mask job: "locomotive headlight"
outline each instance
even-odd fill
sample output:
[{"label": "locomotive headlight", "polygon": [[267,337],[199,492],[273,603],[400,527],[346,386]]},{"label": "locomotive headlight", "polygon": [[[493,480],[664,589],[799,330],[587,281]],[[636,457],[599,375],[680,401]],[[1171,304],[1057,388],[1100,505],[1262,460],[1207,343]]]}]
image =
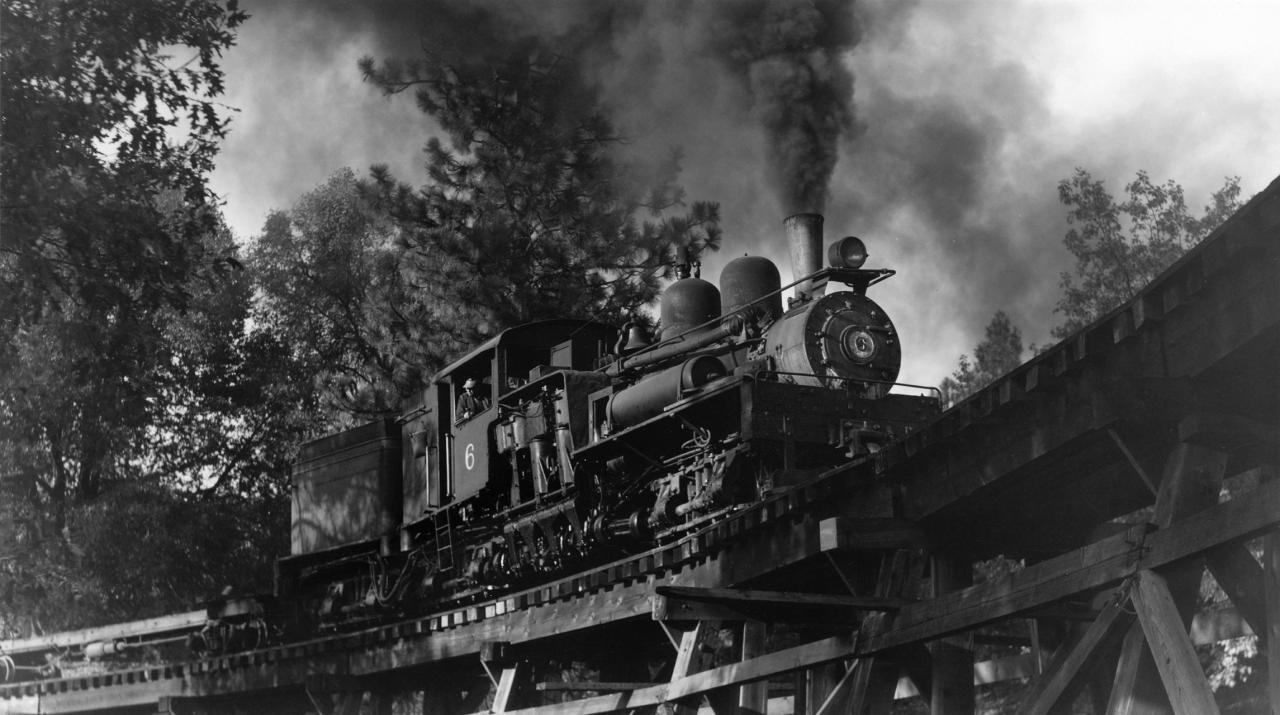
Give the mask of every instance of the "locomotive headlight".
[{"label": "locomotive headlight", "polygon": [[862,267],[868,256],[865,245],[861,239],[853,236],[848,236],[830,245],[828,251],[828,260],[831,267],[856,269]]}]

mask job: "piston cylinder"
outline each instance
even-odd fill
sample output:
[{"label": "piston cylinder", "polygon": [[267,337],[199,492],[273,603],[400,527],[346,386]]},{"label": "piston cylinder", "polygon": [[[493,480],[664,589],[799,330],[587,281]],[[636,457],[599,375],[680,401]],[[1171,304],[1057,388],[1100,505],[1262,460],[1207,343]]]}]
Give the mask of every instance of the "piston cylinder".
[{"label": "piston cylinder", "polygon": [[727,374],[723,363],[714,356],[701,355],[647,377],[613,395],[607,404],[607,418],[615,430],[637,424],[660,413],[669,405],[683,398],[686,392],[697,388]]}]

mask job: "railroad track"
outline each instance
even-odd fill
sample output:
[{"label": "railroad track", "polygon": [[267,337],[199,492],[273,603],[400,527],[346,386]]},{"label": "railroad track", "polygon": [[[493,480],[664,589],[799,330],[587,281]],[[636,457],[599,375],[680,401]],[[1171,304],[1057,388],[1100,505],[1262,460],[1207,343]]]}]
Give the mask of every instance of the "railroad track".
[{"label": "railroad track", "polygon": [[804,518],[810,505],[831,502],[837,495],[864,480],[850,480],[850,474],[860,473],[870,478],[875,459],[864,457],[831,469],[809,482],[732,513],[669,544],[534,587],[391,624],[270,647],[159,666],[140,667],[95,674],[0,685],[0,702],[25,696],[84,691],[214,674],[219,672],[389,644],[408,638],[423,638],[530,610],[570,602],[661,578],[664,574],[677,573],[689,565],[716,559],[739,542],[771,538]]}]

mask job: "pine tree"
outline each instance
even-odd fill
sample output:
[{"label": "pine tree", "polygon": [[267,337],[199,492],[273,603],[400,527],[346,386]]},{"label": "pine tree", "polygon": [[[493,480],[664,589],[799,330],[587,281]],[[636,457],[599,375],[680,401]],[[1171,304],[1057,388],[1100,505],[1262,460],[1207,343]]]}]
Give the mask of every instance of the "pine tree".
[{"label": "pine tree", "polygon": [[417,192],[399,183],[383,168],[374,169],[369,195],[399,223],[411,283],[421,294],[413,318],[441,348],[441,354],[454,353],[507,326],[540,319],[574,317],[620,322],[654,300],[680,250],[696,255],[719,246],[718,206],[697,202],[684,214],[672,214],[684,204],[684,192],[675,182],[680,169],[677,152],[655,165],[629,161],[622,155],[626,139],[616,131],[575,60],[555,54],[540,40],[513,41],[499,56],[476,61],[467,52],[431,55],[408,65],[361,61],[365,77],[390,94],[413,90],[420,106],[448,132],[448,145],[433,137],[426,150],[430,182]]},{"label": "pine tree", "polygon": [[960,355],[958,367],[951,377],[945,379],[940,387],[943,393],[944,404],[950,406],[973,394],[1021,364],[1023,349],[1021,333],[1004,311],[997,311],[986,327],[984,340],[974,347],[974,357],[972,363],[967,355]]}]

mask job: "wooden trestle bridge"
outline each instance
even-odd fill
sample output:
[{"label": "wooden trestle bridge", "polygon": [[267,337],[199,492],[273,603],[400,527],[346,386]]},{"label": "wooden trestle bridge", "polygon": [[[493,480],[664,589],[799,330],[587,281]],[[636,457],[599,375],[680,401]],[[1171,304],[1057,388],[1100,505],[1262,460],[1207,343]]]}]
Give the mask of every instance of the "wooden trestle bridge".
[{"label": "wooden trestle bridge", "polygon": [[[1005,674],[1007,711],[1037,713],[1219,712],[1193,643],[1212,620],[1196,606],[1205,569],[1230,599],[1238,634],[1258,634],[1263,685],[1248,712],[1280,713],[1280,321],[1280,183],[1278,179],[1133,300],[946,412],[904,441],[663,548],[497,600],[383,627],[198,661],[165,663],[103,674],[0,686],[0,712],[333,713],[431,713],[518,712],[522,715],[584,715],[648,711],[825,715],[892,712],[895,694],[917,693],[914,712],[973,713],[982,684]],[[973,564],[998,556],[1023,564],[974,584]]]}]

